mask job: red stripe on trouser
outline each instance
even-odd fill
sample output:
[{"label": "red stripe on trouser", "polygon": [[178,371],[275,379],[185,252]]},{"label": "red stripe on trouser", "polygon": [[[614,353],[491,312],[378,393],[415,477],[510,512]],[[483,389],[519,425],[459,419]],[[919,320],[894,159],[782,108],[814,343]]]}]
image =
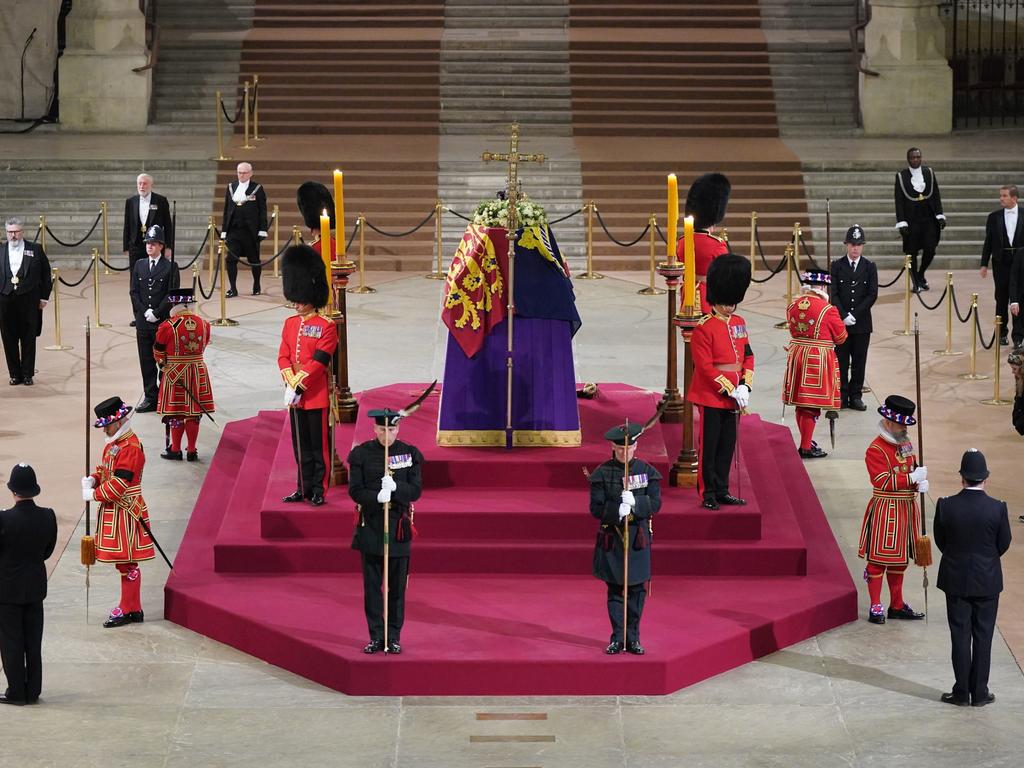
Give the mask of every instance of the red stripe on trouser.
[{"label": "red stripe on trouser", "polygon": [[820,414],[820,409],[814,409],[802,407],[796,407],[796,419],[800,437],[800,448],[803,450],[809,450],[812,445],[812,440],[817,420]]},{"label": "red stripe on trouser", "polygon": [[194,419],[187,419],[184,424],[184,430],[188,440],[188,445],[187,450],[193,453],[196,449],[196,445],[200,427],[200,421],[199,417]]},{"label": "red stripe on trouser", "polygon": [[141,572],[136,562],[128,563],[118,563],[116,566],[121,575],[121,594],[119,607],[123,613],[142,611],[140,594],[141,588]]}]

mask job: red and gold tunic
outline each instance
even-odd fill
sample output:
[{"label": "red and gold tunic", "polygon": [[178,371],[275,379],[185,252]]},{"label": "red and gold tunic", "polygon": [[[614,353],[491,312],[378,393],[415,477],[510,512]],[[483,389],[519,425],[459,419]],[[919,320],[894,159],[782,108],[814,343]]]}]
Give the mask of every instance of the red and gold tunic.
[{"label": "red and gold tunic", "polygon": [[157,330],[154,343],[154,357],[163,369],[156,412],[162,416],[178,418],[200,417],[204,411],[212,413],[215,409],[212,387],[203,354],[210,341],[210,323],[189,310],[161,323]]},{"label": "red and gold tunic", "polygon": [[841,404],[840,376],[835,346],[844,342],[848,334],[835,306],[823,297],[813,292],[797,297],[789,307],[787,313],[789,328],[792,337],[789,345],[782,397],[784,403],[800,407],[838,409]]},{"label": "red and gold tunic", "polygon": [[865,511],[857,555],[874,564],[904,566],[909,565],[913,559],[920,523],[916,502],[917,490],[909,475],[918,465],[911,442],[895,444],[878,435],[869,445],[864,458],[873,489],[873,493]]},{"label": "red and gold tunic", "polygon": [[278,363],[284,383],[303,395],[296,407],[303,409],[327,408],[329,404],[327,371],[338,342],[336,325],[331,320],[315,312],[304,316],[297,314],[287,319],[284,324],[279,352]]},{"label": "red and gold tunic", "polygon": [[[700,303],[702,313],[707,314],[712,312],[712,308],[705,299],[706,289],[706,276],[711,263],[716,257],[729,251],[728,243],[725,239],[703,230],[696,230],[694,234],[694,249],[696,288]],[[683,263],[685,256],[685,242],[680,238],[677,248],[677,258]],[[682,309],[683,296],[680,295],[680,309]]]},{"label": "red and gold tunic", "polygon": [[112,563],[137,562],[155,558],[152,540],[138,521],[140,517],[149,524],[148,510],[141,493],[141,482],[145,459],[142,443],[134,433],[129,429],[123,436],[105,446],[102,456],[102,462],[91,476],[96,481],[95,498],[100,504],[99,521],[96,539],[96,556],[98,561]]},{"label": "red and gold tunic", "polygon": [[694,329],[690,346],[694,364],[694,372],[687,398],[693,404],[733,410],[737,408],[736,401],[728,395],[740,384],[752,385],[754,366],[754,359],[744,319],[736,314],[726,317],[715,312],[702,318]]}]

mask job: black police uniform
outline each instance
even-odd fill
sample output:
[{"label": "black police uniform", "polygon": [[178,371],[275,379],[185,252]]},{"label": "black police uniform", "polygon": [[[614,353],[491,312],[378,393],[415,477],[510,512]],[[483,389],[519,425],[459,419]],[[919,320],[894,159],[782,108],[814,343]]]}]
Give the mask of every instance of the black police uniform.
[{"label": "black police uniform", "polygon": [[[171,306],[167,296],[179,288],[180,278],[176,264],[161,256],[151,264],[150,258],[140,259],[132,270],[130,293],[135,317],[138,354],[143,381],[145,398],[139,407],[139,411],[155,410],[158,394],[157,366],[152,352],[158,326],[169,317]],[[155,226],[147,230],[147,241],[164,242],[162,228]],[[144,315],[151,308],[157,319],[151,323]]]},{"label": "black police uniform", "polygon": [[383,569],[384,565],[383,506],[377,499],[384,473],[384,447],[376,438],[356,446],[348,456],[349,472],[349,495],[359,506],[360,511],[351,547],[361,553],[364,588],[364,607],[370,638],[367,652],[383,649],[385,642],[390,646],[399,644],[404,618],[406,584],[408,575],[412,532],[410,505],[420,497],[422,490],[421,468],[423,461],[423,454],[412,445],[396,439],[388,449],[390,470],[397,487],[391,496],[389,522],[389,635],[385,640],[383,615]]},{"label": "black police uniform", "polygon": [[[877,265],[861,255],[854,270],[848,257],[844,256],[833,261],[831,271],[832,283],[831,300],[844,320],[851,313],[857,322],[847,328],[848,339],[836,348],[840,371],[842,400],[844,405],[863,410],[862,396],[867,357],[873,325],[871,309],[877,298],[878,290]],[[844,242],[856,244],[866,243],[862,227],[855,225],[848,229]]]}]

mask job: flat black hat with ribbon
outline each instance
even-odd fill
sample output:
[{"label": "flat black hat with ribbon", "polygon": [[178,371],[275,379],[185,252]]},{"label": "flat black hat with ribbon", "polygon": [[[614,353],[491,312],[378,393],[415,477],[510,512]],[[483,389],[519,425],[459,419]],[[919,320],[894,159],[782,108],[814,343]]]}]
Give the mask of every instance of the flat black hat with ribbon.
[{"label": "flat black hat with ribbon", "polygon": [[371,410],[367,412],[367,416],[374,419],[375,424],[381,426],[397,426],[400,420],[405,414],[401,411],[396,411],[388,408]]},{"label": "flat black hat with ribbon", "polygon": [[195,301],[194,288],[179,288],[167,296],[167,301],[173,305],[177,305],[193,303]]},{"label": "flat black hat with ribbon", "polygon": [[37,496],[41,491],[33,468],[29,465],[25,463],[19,463],[12,468],[7,487],[13,494],[23,498],[29,498]]},{"label": "flat black hat with ribbon", "polygon": [[144,239],[144,243],[156,242],[162,245],[166,243],[163,227],[159,225],[153,225],[146,230]]},{"label": "flat black hat with ribbon", "polygon": [[911,400],[902,396],[896,395],[891,395],[886,398],[884,405],[878,408],[878,413],[888,420],[900,424],[907,426],[915,425],[917,422],[913,415],[916,410],[916,404]]},{"label": "flat black hat with ribbon", "polygon": [[132,411],[134,407],[126,405],[120,397],[115,396],[103,401],[94,407],[94,412],[97,417],[93,427],[101,428],[105,427],[129,415]]},{"label": "flat black hat with ribbon", "polygon": [[965,480],[976,484],[988,478],[990,474],[984,454],[974,447],[966,451],[962,457],[959,473]]},{"label": "flat black hat with ribbon", "polygon": [[[644,430],[644,426],[639,423],[630,423],[627,425],[620,424],[608,430],[604,435],[605,439],[619,445],[634,445]],[[628,438],[627,435],[627,427],[628,429]]]},{"label": "flat black hat with ribbon", "polygon": [[801,283],[808,285],[830,285],[832,281],[829,273],[824,271],[808,271],[801,273],[800,278]]}]

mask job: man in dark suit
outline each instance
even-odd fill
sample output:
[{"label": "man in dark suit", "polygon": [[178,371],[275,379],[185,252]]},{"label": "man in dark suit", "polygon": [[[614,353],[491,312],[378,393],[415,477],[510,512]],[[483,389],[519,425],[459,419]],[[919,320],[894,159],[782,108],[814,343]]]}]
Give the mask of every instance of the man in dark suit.
[{"label": "man in dark suit", "polygon": [[147,258],[137,262],[132,272],[130,292],[135,317],[138,353],[144,388],[145,397],[136,410],[138,412],[148,412],[156,410],[158,395],[157,370],[153,350],[158,325],[169,317],[171,306],[167,295],[178,289],[180,280],[177,265],[161,256],[165,237],[161,226],[155,225],[148,229],[145,238]]},{"label": "man in dark suit", "polygon": [[943,702],[960,706],[985,706],[996,699],[988,688],[992,639],[996,621],[999,597],[1003,584],[1000,557],[1008,550],[1011,540],[1007,504],[984,493],[989,473],[984,455],[973,448],[963,454],[960,470],[963,489],[956,496],[941,498],[936,504],[933,531],[936,546],[942,553],[936,586],[946,594],[947,613],[952,645],[952,659],[955,681],[952,691],[941,696]]},{"label": "man in dark suit", "polygon": [[1000,209],[989,214],[986,223],[986,235],[982,251],[980,273],[983,278],[988,276],[988,267],[991,259],[996,307],[995,312],[1002,320],[1000,332],[1000,345],[1008,345],[1007,335],[1012,321],[1014,346],[1020,346],[1024,341],[1024,318],[1020,314],[1020,307],[1024,300],[1024,226],[1024,220],[1018,202],[1018,188],[1014,185],[1006,185],[1000,188]]},{"label": "man in dark suit", "polygon": [[238,294],[236,285],[238,261],[243,258],[250,264],[253,276],[253,295],[261,295],[260,279],[262,268],[259,264],[260,243],[267,237],[268,220],[266,195],[261,185],[252,180],[253,169],[250,163],[242,162],[236,168],[238,181],[229,183],[225,195],[221,237],[226,246],[226,268],[230,286],[226,296],[232,297]]},{"label": "man in dark suit", "polygon": [[871,309],[877,298],[878,290],[878,281],[876,265],[861,255],[866,241],[863,228],[856,224],[847,230],[844,240],[848,256],[834,261],[831,268],[832,286],[832,303],[836,306],[848,332],[847,340],[836,348],[840,371],[842,406],[861,411],[867,410],[862,397],[867,355],[873,327]]},{"label": "man in dark suit", "polygon": [[167,240],[164,253],[170,259],[173,255],[174,234],[170,208],[167,198],[152,191],[153,179],[149,174],[143,173],[137,177],[137,186],[138,194],[128,197],[125,202],[123,234],[123,251],[132,269],[137,261],[146,257],[144,238],[146,232],[153,224],[163,228]]},{"label": "man in dark suit", "polygon": [[42,311],[48,301],[52,288],[52,276],[49,262],[43,249],[36,243],[24,240],[22,221],[15,217],[6,220],[6,241],[0,250],[0,331],[8,368],[10,385],[32,385],[34,381],[36,348],[36,339],[42,328]]},{"label": "man in dark suit", "polygon": [[41,692],[42,674],[41,648],[43,628],[43,601],[47,593],[47,579],[45,560],[53,553],[57,538],[57,522],[53,509],[38,507],[33,500],[40,492],[33,469],[23,462],[12,469],[7,486],[13,495],[15,503],[12,508],[0,510],[0,653],[8,682],[6,692],[0,696],[0,703],[18,705],[37,703]]},{"label": "man in dark suit", "polygon": [[[907,151],[908,167],[896,174],[895,183],[895,209],[897,221],[896,228],[903,240],[903,253],[911,256],[911,274],[914,292],[930,290],[924,274],[932,261],[941,236],[940,231],[946,227],[946,219],[943,212],[939,186],[932,169],[922,165],[922,152],[915,147]],[[917,258],[920,252],[921,256],[920,265]]]}]

